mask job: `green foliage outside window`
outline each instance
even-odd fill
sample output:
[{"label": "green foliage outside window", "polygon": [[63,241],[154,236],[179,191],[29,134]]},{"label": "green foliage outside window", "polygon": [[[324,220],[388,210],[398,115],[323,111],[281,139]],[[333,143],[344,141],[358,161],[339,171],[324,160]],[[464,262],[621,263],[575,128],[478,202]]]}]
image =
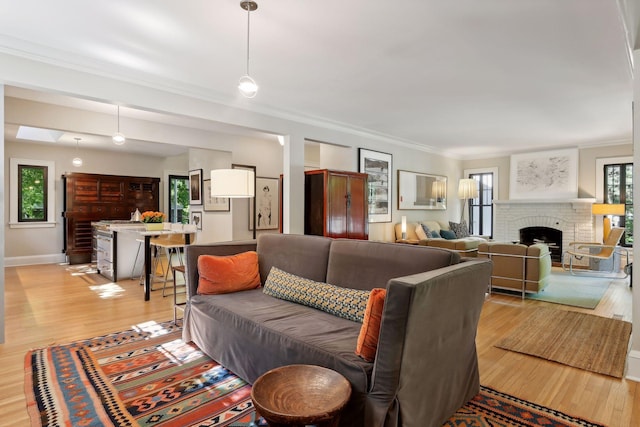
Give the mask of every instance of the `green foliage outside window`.
[{"label": "green foliage outside window", "polygon": [[20,165],[18,169],[19,173],[19,222],[47,221],[47,166],[36,166]]}]

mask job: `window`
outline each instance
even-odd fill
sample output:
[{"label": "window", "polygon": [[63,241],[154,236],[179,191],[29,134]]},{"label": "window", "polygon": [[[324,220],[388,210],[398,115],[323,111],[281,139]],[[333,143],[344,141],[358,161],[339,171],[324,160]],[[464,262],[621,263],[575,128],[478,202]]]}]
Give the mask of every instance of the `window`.
[{"label": "window", "polygon": [[55,171],[55,163],[48,161],[10,158],[10,228],[33,227],[55,227],[55,185],[54,181]]},{"label": "window", "polygon": [[475,235],[490,236],[494,235],[492,227],[493,221],[494,178],[494,172],[481,172],[479,173],[469,173],[469,178],[474,179],[478,182],[478,187],[479,191],[478,198],[472,199],[469,204],[469,220],[470,232]]},{"label": "window", "polygon": [[621,246],[631,246],[633,243],[633,163],[620,163],[618,164],[608,164],[604,165],[604,203],[621,204],[625,204],[625,216],[614,216],[612,220],[612,225],[625,228],[625,233],[621,242]]},{"label": "window", "polygon": [[48,208],[47,203],[47,179],[48,175],[46,166],[18,165],[18,192],[19,196],[18,205],[18,221],[23,222],[46,221]]},{"label": "window", "polygon": [[185,176],[169,175],[169,222],[187,224],[189,223],[189,177]]}]

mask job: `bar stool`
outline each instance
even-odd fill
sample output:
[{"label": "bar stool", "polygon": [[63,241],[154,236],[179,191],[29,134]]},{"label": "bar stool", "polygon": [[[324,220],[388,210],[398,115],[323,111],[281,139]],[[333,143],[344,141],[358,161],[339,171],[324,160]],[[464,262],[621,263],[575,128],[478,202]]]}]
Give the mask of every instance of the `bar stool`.
[{"label": "bar stool", "polygon": [[[160,265],[162,269],[164,277],[163,284],[163,297],[168,295],[166,292],[167,283],[170,279],[169,274],[171,271],[171,279],[174,279],[174,272],[172,268],[174,264],[174,257],[177,258],[178,265],[183,266],[184,264],[182,254],[186,245],[184,234],[169,234],[159,236],[151,240],[151,244],[159,253],[163,250],[167,260],[167,268],[165,269],[163,264]],[[181,224],[176,224],[186,232],[192,231],[194,232],[189,233],[190,239],[190,243],[194,243],[196,238],[195,227],[193,227],[193,231],[189,225],[182,226]],[[153,271],[156,271],[158,267],[159,257],[154,257],[156,263]]]}]

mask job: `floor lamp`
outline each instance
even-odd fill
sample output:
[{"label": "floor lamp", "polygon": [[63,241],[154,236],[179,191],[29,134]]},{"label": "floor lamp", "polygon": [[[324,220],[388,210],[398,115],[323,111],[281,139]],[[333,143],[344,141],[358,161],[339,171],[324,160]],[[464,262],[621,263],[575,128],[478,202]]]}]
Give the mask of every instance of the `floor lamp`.
[{"label": "floor lamp", "polygon": [[[255,194],[255,174],[252,170],[242,169],[217,169],[211,171],[211,197],[242,198],[253,198]],[[254,223],[254,239],[255,237],[255,221]]]},{"label": "floor lamp", "polygon": [[593,203],[592,206],[592,213],[594,216],[599,215],[603,215],[603,242],[607,240],[611,231],[611,219],[609,216],[613,215],[620,216],[625,215],[625,204],[615,204],[597,203]]},{"label": "floor lamp", "polygon": [[460,179],[458,189],[458,197],[464,200],[461,215],[460,222],[462,222],[466,205],[468,199],[473,199],[478,197],[478,182],[474,179]]}]

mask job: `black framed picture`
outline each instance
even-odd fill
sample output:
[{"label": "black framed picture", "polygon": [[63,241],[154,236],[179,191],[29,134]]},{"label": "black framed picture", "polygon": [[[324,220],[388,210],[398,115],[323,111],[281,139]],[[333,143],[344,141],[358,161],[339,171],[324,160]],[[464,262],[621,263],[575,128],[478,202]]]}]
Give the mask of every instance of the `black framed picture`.
[{"label": "black framed picture", "polygon": [[367,149],[359,148],[359,173],[368,173],[368,185],[369,189],[368,202],[368,215],[370,223],[381,222],[391,222],[392,166],[392,155]]},{"label": "black framed picture", "polygon": [[253,205],[250,205],[249,225],[249,229],[253,231],[254,219],[257,226],[257,230],[279,229],[279,182],[278,178],[256,177],[256,189],[255,193],[256,201],[256,207],[257,211],[254,216]]},{"label": "black framed picture", "polygon": [[190,214],[190,224],[191,224],[195,225],[197,230],[202,230],[202,212],[198,211],[192,211]]},{"label": "black framed picture", "polygon": [[202,176],[202,169],[197,169],[189,171],[190,198],[190,205],[202,205],[203,201],[202,192],[203,185]]}]

